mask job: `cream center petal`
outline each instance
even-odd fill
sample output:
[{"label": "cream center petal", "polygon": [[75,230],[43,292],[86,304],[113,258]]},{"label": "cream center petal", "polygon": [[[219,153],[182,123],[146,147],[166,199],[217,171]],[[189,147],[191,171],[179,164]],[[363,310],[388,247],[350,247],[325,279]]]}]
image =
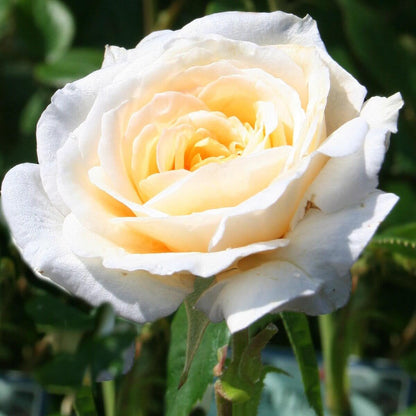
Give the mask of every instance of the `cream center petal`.
[{"label": "cream center petal", "polygon": [[129,146],[126,142],[125,133],[127,127],[128,121],[135,106],[135,100],[125,103],[117,108],[104,114],[102,118],[102,133],[98,148],[98,154],[101,168],[106,172],[107,178],[111,178],[112,187],[118,190],[118,192],[130,200],[137,203],[140,202],[131,174],[130,165],[125,163],[124,153]]},{"label": "cream center petal", "polygon": [[243,151],[244,155],[272,146],[289,145],[298,142],[305,125],[305,113],[302,107],[298,92],[284,82],[259,69],[245,69],[241,74],[221,77],[208,85],[200,92],[199,98],[205,102],[211,110],[220,111],[229,116],[238,118],[245,126],[246,130],[250,132],[250,137]]},{"label": "cream center petal", "polygon": [[171,252],[207,252],[209,243],[223,217],[230,208],[221,208],[183,216],[167,216],[163,218],[156,218],[144,217],[140,218],[136,217],[116,218],[112,220],[115,224],[122,224],[136,232],[147,236],[151,239],[159,241],[165,245]]},{"label": "cream center petal", "polygon": [[145,200],[149,200],[176,182],[184,178],[190,174],[190,172],[184,169],[179,169],[177,170],[172,170],[159,173],[153,174],[142,180],[139,184],[140,193],[144,196]]},{"label": "cream center petal", "polygon": [[170,215],[185,215],[217,208],[234,206],[255,194],[269,185],[272,180],[280,173],[290,152],[290,147],[285,146],[254,153],[242,158],[236,158],[223,163],[210,163],[196,170],[182,180],[167,188],[145,204],[146,207],[159,210]]},{"label": "cream center petal", "polygon": [[126,138],[125,155],[125,164],[131,167],[131,177],[140,195],[140,181],[144,179],[148,176],[159,172],[159,168],[157,164],[157,148],[161,133],[167,128],[175,123],[178,118],[190,112],[206,109],[205,104],[198,99],[190,95],[177,92],[167,92],[156,94],[150,102],[135,113],[131,117],[125,134]]},{"label": "cream center petal", "polygon": [[[151,124],[145,126],[138,136],[134,141],[132,151],[131,168],[133,180],[139,193],[140,194],[140,182],[147,177],[158,172],[159,174],[156,157],[156,150],[159,137],[158,136],[159,132],[156,126]],[[146,199],[141,194],[140,196],[142,201]]]},{"label": "cream center petal", "polygon": [[136,112],[130,117],[127,129],[125,135],[130,144],[133,141],[146,125],[153,124],[161,129],[169,125],[182,116],[195,111],[206,109],[206,105],[199,99],[192,95],[174,91],[167,91],[167,92],[155,94],[151,101]]},{"label": "cream center petal", "polygon": [[205,137],[202,139],[197,141],[189,153],[188,158],[188,166],[191,171],[198,169],[201,165],[201,163],[206,163],[211,160],[217,162],[222,160],[232,155],[231,154],[228,148],[217,141],[209,137]]},{"label": "cream center petal", "polygon": [[183,124],[163,130],[158,140],[156,154],[157,165],[159,172],[163,172],[175,169],[183,169],[185,166],[184,155],[189,145],[198,140],[196,133],[193,127],[186,124]]},{"label": "cream center petal", "polygon": [[219,111],[223,113],[228,117],[235,116],[243,123],[247,123],[254,127],[255,123],[255,110],[254,106],[256,101],[260,98],[256,89],[251,80],[240,75],[222,76],[208,85],[199,93],[199,97],[212,111]]},{"label": "cream center petal", "polygon": [[[93,184],[102,191],[109,196],[115,200],[118,201],[130,210],[135,216],[140,217],[147,216],[155,218],[166,217],[166,214],[156,210],[151,209],[147,207],[140,203],[136,203],[126,198],[113,188],[111,182],[108,177],[105,171],[100,167],[98,166],[93,168],[88,171],[88,175],[91,182]],[[122,218],[126,215],[121,215]]]},{"label": "cream center petal", "polygon": [[238,146],[244,147],[247,143],[246,137],[247,135],[247,130],[246,128],[237,117],[226,117],[223,113],[214,111],[198,111],[189,114],[179,119],[177,123],[185,123],[193,126],[196,131],[202,129],[206,132],[209,132],[209,136],[218,142],[230,149],[231,152],[235,152]]}]

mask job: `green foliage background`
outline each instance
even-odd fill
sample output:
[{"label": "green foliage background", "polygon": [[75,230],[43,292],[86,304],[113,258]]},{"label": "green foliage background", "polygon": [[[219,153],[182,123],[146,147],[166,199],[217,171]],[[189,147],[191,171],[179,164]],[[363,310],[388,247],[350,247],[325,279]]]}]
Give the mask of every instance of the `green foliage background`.
[{"label": "green foliage background", "polygon": [[[318,21],[320,32],[330,54],[368,88],[368,96],[379,95],[388,96],[400,90],[406,103],[399,120],[399,133],[391,138],[391,144],[381,176],[381,189],[398,194],[402,199],[353,269],[354,291],[350,304],[342,312],[345,316],[345,335],[350,351],[361,356],[384,356],[397,361],[409,373],[416,376],[416,86],[416,3],[412,0],[241,0],[232,1],[158,0],[0,0],[0,178],[15,164],[22,162],[36,162],[35,126],[38,119],[56,89],[100,67],[105,44],[110,44],[132,48],[146,34],[153,30],[180,27],[203,14],[229,10],[267,11],[279,9],[302,16],[308,14]],[[116,407],[122,415],[162,415],[166,385],[166,365],[171,317],[152,324],[141,326],[116,318],[108,305],[93,310],[82,302],[38,281],[20,259],[10,240],[6,226],[2,223],[0,233],[0,369],[26,371],[57,395],[50,403],[49,414],[59,414],[63,397],[83,403],[94,400],[100,414]],[[124,363],[119,353],[131,349],[132,344],[137,356],[132,372],[121,378]],[[100,385],[92,381],[104,371],[116,376],[115,382]],[[273,343],[286,345],[289,341],[279,332]],[[113,387],[114,405],[102,400]],[[312,319],[313,337],[319,347],[319,334]],[[79,386],[89,386],[93,395],[85,393]]]}]

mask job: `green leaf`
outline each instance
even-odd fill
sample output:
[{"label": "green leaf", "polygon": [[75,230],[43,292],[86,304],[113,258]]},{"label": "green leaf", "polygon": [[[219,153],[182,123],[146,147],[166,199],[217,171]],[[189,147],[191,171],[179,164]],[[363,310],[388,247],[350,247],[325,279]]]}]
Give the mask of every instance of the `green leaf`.
[{"label": "green leaf", "polygon": [[100,68],[103,58],[103,52],[100,50],[85,48],[81,48],[77,49],[72,49],[55,61],[50,63],[39,64],[35,68],[35,76],[40,82],[53,87],[59,88],[70,82],[74,81],[83,77]]},{"label": "green leaf", "polygon": [[86,386],[81,387],[76,393],[74,406],[76,411],[77,416],[97,416],[97,413],[91,388],[92,387]]},{"label": "green leaf", "polygon": [[266,327],[250,339],[248,328],[233,334],[232,339],[233,357],[226,370],[219,380],[216,383],[216,390],[224,398],[232,402],[233,414],[240,415],[249,415],[256,414],[260,401],[264,383],[264,378],[271,368],[262,366],[261,354],[263,349],[278,330],[274,324],[269,323]]},{"label": "green leaf", "polygon": [[68,353],[62,353],[55,355],[52,359],[37,370],[36,377],[40,383],[53,390],[60,391],[64,391],[68,388],[80,387],[87,371],[90,370],[92,379],[111,379],[124,373],[126,369],[126,359],[130,358],[128,355],[135,337],[135,333],[131,331],[116,333],[102,337],[97,337],[93,335],[84,339],[79,346],[76,352],[72,354]]},{"label": "green leaf", "polygon": [[299,366],[306,396],[310,405],[318,416],[323,416],[323,409],[318,366],[309,328],[308,320],[304,314],[292,312],[282,312],[281,315],[284,325]]},{"label": "green leaf", "polygon": [[383,236],[392,237],[396,237],[401,239],[406,240],[412,243],[416,243],[416,222],[412,222],[399,226],[391,227],[385,230],[381,235],[383,238]]},{"label": "green leaf", "polygon": [[274,324],[270,323],[250,340],[249,344],[242,354],[241,362],[239,371],[242,377],[251,381],[251,383],[255,383],[264,376],[263,372],[261,352],[270,340],[277,332],[277,328]]},{"label": "green leaf", "polygon": [[182,371],[185,366],[187,330],[188,325],[187,320],[186,308],[183,304],[177,312],[173,320],[171,328],[171,342],[168,357],[168,372],[166,402],[166,416],[187,416],[198,401],[201,400],[209,384],[213,382],[213,369],[217,362],[217,350],[221,347],[228,343],[229,333],[226,325],[224,322],[216,324],[210,323],[206,329],[198,349],[195,353],[193,361],[189,371],[187,380],[178,391],[178,388],[181,377]]},{"label": "green leaf", "polygon": [[387,18],[375,7],[370,7],[366,2],[358,0],[338,0],[344,19],[347,37],[355,54],[364,66],[378,83],[384,87],[388,86],[389,94],[399,90],[405,94],[412,97],[413,103],[416,103],[416,86],[414,82],[416,59],[398,42],[398,38]]},{"label": "green leaf", "polygon": [[388,228],[381,234],[374,237],[371,242],[369,248],[372,249],[376,249],[381,248],[388,251],[392,255],[391,258],[395,264],[413,274],[416,269],[416,223],[409,223],[404,225]]},{"label": "green leaf", "polygon": [[396,413],[393,415],[391,416],[416,416],[416,405],[413,405],[407,409],[398,413]]},{"label": "green leaf", "polygon": [[52,391],[60,392],[64,392],[69,388],[75,388],[81,386],[86,370],[88,363],[87,356],[83,356],[63,353],[57,355],[50,361],[39,368],[35,372],[35,377],[38,381],[38,382]]},{"label": "green leaf", "polygon": [[179,388],[186,382],[192,362],[201,342],[203,336],[207,328],[210,321],[204,313],[194,308],[196,302],[203,291],[209,287],[213,279],[197,279],[195,282],[195,289],[184,301],[187,317],[187,331],[186,352],[185,365],[179,384]]},{"label": "green leaf", "polygon": [[46,55],[46,60],[50,62],[54,61],[63,55],[71,44],[75,33],[75,24],[71,13],[64,3],[58,0],[33,0],[33,13],[36,24],[42,33],[44,38]]},{"label": "green leaf", "polygon": [[93,379],[108,380],[116,377],[124,373],[128,368],[128,364],[132,364],[130,358],[129,353],[135,338],[135,333],[131,331],[116,333],[103,337],[93,337],[82,344],[77,355],[82,359],[86,358],[89,362],[90,367]]},{"label": "green leaf", "polygon": [[67,330],[85,330],[92,329],[94,324],[94,318],[70,305],[66,303],[61,299],[56,296],[45,293],[39,293],[31,300],[27,302],[25,307],[27,312],[35,322],[38,327],[44,330],[56,329]]},{"label": "green leaf", "polygon": [[12,1],[10,0],[0,0],[0,38],[6,33],[10,26],[10,14],[12,6]]}]

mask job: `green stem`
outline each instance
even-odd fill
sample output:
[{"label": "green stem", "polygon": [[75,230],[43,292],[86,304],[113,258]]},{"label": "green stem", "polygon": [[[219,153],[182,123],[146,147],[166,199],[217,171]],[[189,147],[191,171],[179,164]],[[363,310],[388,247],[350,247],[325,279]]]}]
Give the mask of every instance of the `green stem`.
[{"label": "green stem", "polygon": [[115,403],[115,385],[114,380],[108,380],[110,381],[105,381],[101,383],[102,387],[102,391],[104,403],[105,416],[115,416],[116,414]]},{"label": "green stem", "polygon": [[215,385],[215,398],[217,410],[217,416],[231,416],[233,415],[232,406],[232,402],[228,400],[221,394],[220,390],[220,386],[218,382]]},{"label": "green stem", "polygon": [[325,315],[319,317],[320,330],[322,345],[324,362],[326,402],[327,407],[330,412],[331,416],[350,416],[351,412],[348,393],[347,382],[347,368],[348,352],[347,329],[344,324],[344,317],[347,310],[341,310],[331,314]]},{"label": "green stem", "polygon": [[[233,334],[231,338],[232,352],[232,361],[235,365],[239,366],[241,362],[242,356],[250,341],[249,329],[245,327],[245,329]],[[247,412],[247,402],[243,403],[232,403],[232,416],[246,416]]]},{"label": "green stem", "polygon": [[[221,383],[217,381],[215,388],[217,411],[217,416],[246,416],[246,403],[237,404],[225,398],[223,393],[221,395]],[[248,328],[247,328],[231,335],[231,350],[232,354],[230,366],[235,368],[239,368],[244,353],[249,343],[250,337]]]},{"label": "green stem", "polygon": [[249,342],[249,332],[248,328],[247,328],[240,331],[233,334],[232,334],[231,338],[232,356],[232,362],[235,363],[239,363],[240,360],[244,351],[247,347]]}]

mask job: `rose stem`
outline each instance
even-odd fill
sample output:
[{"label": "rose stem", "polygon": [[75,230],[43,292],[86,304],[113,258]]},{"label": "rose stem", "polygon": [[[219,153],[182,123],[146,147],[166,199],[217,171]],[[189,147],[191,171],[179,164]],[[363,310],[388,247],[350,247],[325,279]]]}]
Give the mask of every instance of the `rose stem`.
[{"label": "rose stem", "polygon": [[[241,361],[243,353],[247,347],[249,343],[249,330],[250,329],[246,328],[235,333],[231,335],[231,348],[232,354],[231,361],[231,365],[238,367]],[[234,404],[229,400],[225,399],[219,392],[216,385],[215,396],[216,394],[217,416],[236,416],[243,415],[245,406]]]},{"label": "rose stem", "polygon": [[347,376],[348,345],[347,334],[347,329],[344,324],[345,320],[346,309],[320,316],[319,319],[320,332],[322,345],[325,380],[325,390],[326,404],[331,416],[351,416],[351,412],[347,385],[348,381]]},{"label": "rose stem", "polygon": [[104,402],[105,416],[115,416],[115,385],[114,380],[109,380],[101,383],[102,387],[102,391]]},{"label": "rose stem", "polygon": [[215,385],[215,396],[217,411],[217,416],[232,416],[232,402],[223,397],[219,391],[217,390],[218,385]]}]

